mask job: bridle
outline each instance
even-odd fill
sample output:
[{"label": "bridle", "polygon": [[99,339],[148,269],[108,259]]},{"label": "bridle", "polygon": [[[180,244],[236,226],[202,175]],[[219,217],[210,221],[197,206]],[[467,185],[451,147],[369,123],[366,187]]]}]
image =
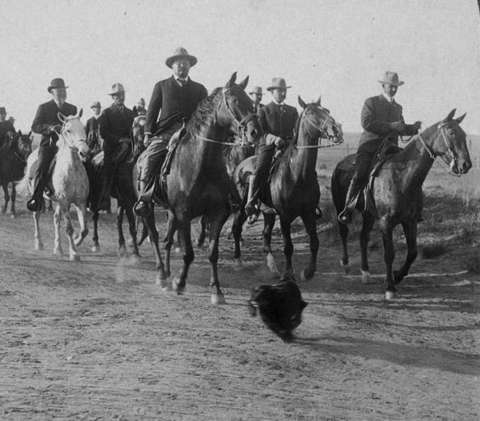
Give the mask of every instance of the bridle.
[{"label": "bridle", "polygon": [[[329,135],[325,133],[325,129],[328,123],[335,125],[335,120],[327,112],[327,118],[324,119],[321,126],[318,130],[320,131],[320,135],[317,141],[317,145],[295,145],[295,149],[316,149],[327,148],[337,146],[343,142],[343,140],[339,142],[334,142],[326,145],[322,145],[318,143],[319,139],[325,138],[330,139]],[[304,120],[308,122],[314,126],[316,121],[304,114],[306,110],[304,110],[299,118],[300,121]],[[298,132],[297,135],[298,137]]]},{"label": "bridle", "polygon": [[[447,150],[447,154],[442,154],[436,153],[428,146],[420,133],[417,135],[423,147],[426,151],[432,161],[434,161],[437,156],[441,156],[443,162],[448,166],[448,172],[453,175],[459,177],[461,176],[461,174],[457,174],[452,171],[452,168],[457,165],[457,160],[456,155],[452,148],[451,144],[448,139],[445,133],[448,122],[444,122],[439,124],[438,128],[442,139],[445,145]],[[450,158],[450,162],[447,162],[446,156]]]},{"label": "bridle", "polygon": [[[78,148],[75,143],[78,141],[74,139],[73,139],[69,132],[66,129],[66,125],[67,121],[65,121],[62,125],[58,125],[54,126],[54,130],[60,138],[61,136],[69,148],[74,149],[78,149]],[[60,126],[60,130],[59,131],[57,130],[59,126]],[[79,140],[80,142],[83,140]],[[85,142],[86,144],[86,140],[84,140]]]}]

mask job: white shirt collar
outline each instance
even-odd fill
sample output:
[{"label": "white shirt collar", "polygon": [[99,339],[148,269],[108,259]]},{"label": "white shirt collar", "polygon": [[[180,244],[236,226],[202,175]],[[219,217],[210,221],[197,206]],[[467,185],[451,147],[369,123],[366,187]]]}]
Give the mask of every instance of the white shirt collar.
[{"label": "white shirt collar", "polygon": [[175,75],[174,77],[176,82],[181,86],[184,86],[178,81],[182,80],[184,82],[182,83],[187,83],[190,79],[188,75],[185,79],[177,78]]},{"label": "white shirt collar", "polygon": [[386,100],[390,103],[394,103],[395,102],[393,97],[390,97],[384,93],[382,93],[382,94]]},{"label": "white shirt collar", "polygon": [[274,99],[271,100],[277,105],[285,105],[283,101],[282,102],[278,102]]}]

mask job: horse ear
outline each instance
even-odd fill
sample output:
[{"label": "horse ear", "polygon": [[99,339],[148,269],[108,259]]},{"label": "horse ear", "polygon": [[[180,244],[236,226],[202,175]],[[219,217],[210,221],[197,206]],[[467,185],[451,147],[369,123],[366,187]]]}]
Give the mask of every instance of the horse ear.
[{"label": "horse ear", "polygon": [[58,111],[57,116],[60,122],[61,121],[63,123],[65,123],[66,119],[66,116],[60,112],[59,113]]},{"label": "horse ear", "polygon": [[445,121],[450,121],[454,117],[456,110],[456,108],[454,108],[447,116],[445,119]]},{"label": "horse ear", "polygon": [[458,124],[460,124],[462,122],[466,115],[466,113],[463,114],[463,115],[456,119],[455,119]]},{"label": "horse ear", "polygon": [[28,134],[28,138],[31,139],[32,139],[32,132],[30,129],[30,132]]},{"label": "horse ear", "polygon": [[245,89],[249,81],[249,76],[246,77],[246,78],[239,83],[238,84],[243,90]]},{"label": "horse ear", "polygon": [[232,87],[236,80],[237,74],[237,72],[234,72],[228,82],[226,83],[225,88],[227,88],[227,89]]},{"label": "horse ear", "polygon": [[81,118],[83,113],[83,108],[81,108],[78,114],[78,118]]},{"label": "horse ear", "polygon": [[300,96],[299,94],[298,98],[298,102],[302,109],[305,109],[307,105]]},{"label": "horse ear", "polygon": [[321,106],[321,97],[320,95],[315,103],[317,106]]}]

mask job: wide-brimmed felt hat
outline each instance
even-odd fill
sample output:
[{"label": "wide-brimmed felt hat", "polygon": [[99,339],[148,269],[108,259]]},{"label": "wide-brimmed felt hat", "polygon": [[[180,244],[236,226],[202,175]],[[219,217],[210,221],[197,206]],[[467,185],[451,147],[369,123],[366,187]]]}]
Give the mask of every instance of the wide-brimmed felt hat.
[{"label": "wide-brimmed felt hat", "polygon": [[386,71],[382,78],[379,81],[379,83],[384,84],[388,84],[396,86],[400,86],[404,84],[404,82],[399,80],[399,76],[396,72]]},{"label": "wide-brimmed felt hat", "polygon": [[101,103],[99,101],[95,101],[91,104],[90,108],[101,108]]},{"label": "wide-brimmed felt hat", "polygon": [[166,65],[171,68],[176,59],[182,58],[186,58],[189,61],[191,66],[194,66],[197,62],[197,58],[194,56],[190,55],[186,49],[182,47],[177,47],[174,51],[172,55],[166,59]]},{"label": "wide-brimmed felt hat", "polygon": [[273,77],[275,78],[272,78],[272,82],[270,86],[268,87],[267,88],[268,91],[271,91],[275,89],[286,89],[291,88],[291,86],[287,86],[286,82],[284,78],[277,77]]},{"label": "wide-brimmed felt hat", "polygon": [[120,93],[125,93],[125,90],[122,84],[120,83],[115,83],[112,85],[111,92],[108,93],[108,95],[116,95]]},{"label": "wide-brimmed felt hat", "polygon": [[254,86],[256,87],[253,87],[249,93],[250,94],[263,94],[262,87],[258,86]]},{"label": "wide-brimmed felt hat", "polygon": [[51,92],[52,89],[64,88],[65,89],[69,87],[67,85],[66,87],[64,80],[61,78],[53,78],[51,82],[49,87],[47,88],[48,92]]}]

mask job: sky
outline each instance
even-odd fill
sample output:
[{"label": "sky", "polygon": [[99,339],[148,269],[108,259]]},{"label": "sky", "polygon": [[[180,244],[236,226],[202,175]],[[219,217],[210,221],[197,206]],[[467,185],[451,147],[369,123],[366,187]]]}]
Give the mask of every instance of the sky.
[{"label": "sky", "polygon": [[[381,93],[379,79],[386,70],[396,71],[406,84],[399,89],[396,99],[403,107],[406,122],[421,120],[425,127],[443,118],[454,107],[458,113],[468,112],[462,127],[469,133],[480,135],[480,14],[476,0],[350,0],[196,0],[88,0],[0,0],[2,60],[0,68],[0,102],[16,120],[16,127],[27,130],[39,104],[50,99],[46,89],[51,79],[62,76],[68,85],[68,101],[83,108],[85,118],[91,114],[90,105],[94,100],[110,105],[107,93],[114,82],[123,82],[127,92],[126,104],[132,107],[141,96],[148,101],[155,83],[171,74],[164,60],[180,45],[199,59],[189,76],[205,85],[209,91],[226,83],[232,73],[238,71],[239,79],[250,75],[250,85],[268,86],[272,77],[282,76],[290,86],[286,102],[297,106],[297,94],[308,102],[322,96],[322,102],[347,132],[360,131],[360,112],[365,98]],[[268,92],[263,102],[271,101]]]}]

